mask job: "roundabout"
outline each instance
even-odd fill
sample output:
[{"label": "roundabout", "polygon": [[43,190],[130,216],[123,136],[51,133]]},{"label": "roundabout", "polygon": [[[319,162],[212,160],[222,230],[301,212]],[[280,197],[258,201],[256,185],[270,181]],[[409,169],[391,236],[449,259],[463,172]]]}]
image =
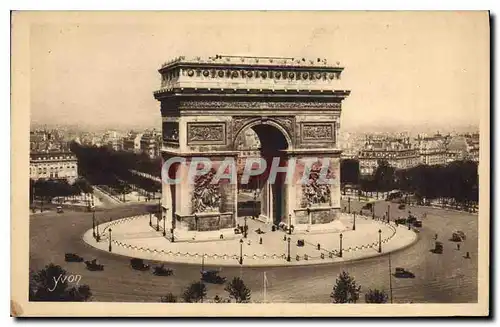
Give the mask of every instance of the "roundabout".
[{"label": "roundabout", "polygon": [[[231,238],[219,239],[219,231],[209,232],[199,232],[206,240],[189,240],[171,242],[171,237],[167,232],[164,237],[162,229],[156,227],[159,222],[151,222],[150,215],[137,215],[100,224],[97,228],[99,232],[99,242],[93,235],[92,228],[84,233],[83,238],[86,243],[98,249],[119,255],[163,262],[193,264],[198,264],[202,261],[206,264],[216,266],[287,266],[329,264],[363,259],[387,254],[409,246],[417,240],[417,233],[406,226],[362,216],[355,217],[351,214],[342,214],[341,218],[332,223],[317,226],[309,231],[294,232],[289,234],[281,230],[271,231],[270,227],[256,220],[246,218],[249,232],[246,238],[240,233]],[[242,216],[239,222],[242,227],[245,222]]]},{"label": "roundabout", "polygon": [[[243,265],[233,267],[207,263],[206,267],[212,269],[222,268],[221,275],[230,279],[237,276],[242,278],[252,291],[252,300],[257,302],[326,303],[331,301],[330,295],[335,279],[341,271],[346,271],[362,285],[362,293],[372,288],[389,290],[389,257],[393,268],[402,267],[416,274],[414,279],[392,278],[394,303],[469,303],[477,302],[477,266],[478,262],[477,237],[477,215],[422,207],[411,207],[411,212],[419,217],[425,215],[417,240],[412,245],[388,255],[368,258],[361,260],[340,261],[330,264],[260,267]],[[113,244],[112,253],[87,244],[82,237],[92,226],[92,214],[66,211],[61,214],[50,212],[30,216],[30,269],[36,271],[51,263],[61,265],[68,273],[82,275],[81,283],[90,285],[93,295],[92,301],[103,302],[156,302],[167,293],[181,294],[189,284],[200,279],[201,258],[197,265],[173,262],[167,264],[175,273],[169,277],[159,277],[147,272],[138,271],[130,268],[130,257],[115,254],[116,248]],[[117,221],[125,217],[146,215],[150,210],[146,204],[131,204],[103,209],[96,212],[96,219],[104,226],[110,221]],[[76,253],[86,260],[97,259],[104,267],[104,271],[88,271],[83,263],[65,263],[66,252]],[[390,216],[396,217],[404,213],[394,204],[380,202],[375,205],[375,216],[382,216],[390,204]],[[455,229],[466,232],[467,238],[458,252],[454,243],[447,240]],[[211,285],[207,287],[207,297],[224,294],[224,285]],[[439,234],[439,240],[443,241],[444,251],[442,255],[432,253],[435,234]],[[351,209],[359,211],[364,204],[351,200]],[[268,280],[266,297],[264,296],[263,279],[264,272]],[[465,253],[470,251],[471,259],[464,259]],[[156,265],[154,260],[148,260],[148,264]],[[357,230],[361,220],[356,218]],[[285,244],[280,243],[283,253]],[[266,232],[265,237],[273,232]]]}]

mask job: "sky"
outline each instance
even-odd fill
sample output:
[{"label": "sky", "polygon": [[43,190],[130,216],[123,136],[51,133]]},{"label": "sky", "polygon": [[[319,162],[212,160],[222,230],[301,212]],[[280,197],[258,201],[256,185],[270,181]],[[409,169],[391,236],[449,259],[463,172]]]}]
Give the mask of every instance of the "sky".
[{"label": "sky", "polygon": [[348,130],[388,126],[442,126],[479,125],[479,111],[489,107],[489,35],[488,18],[485,13],[457,12],[349,12],[183,12],[47,13],[31,13],[30,46],[31,83],[30,88],[31,122],[37,124],[68,124],[97,127],[161,126],[160,107],[152,93],[161,86],[158,69],[162,63],[180,55],[209,57],[215,54],[325,58],[332,64],[338,61],[345,68],[342,78],[342,89],[349,89],[353,93],[344,101],[340,128]]}]

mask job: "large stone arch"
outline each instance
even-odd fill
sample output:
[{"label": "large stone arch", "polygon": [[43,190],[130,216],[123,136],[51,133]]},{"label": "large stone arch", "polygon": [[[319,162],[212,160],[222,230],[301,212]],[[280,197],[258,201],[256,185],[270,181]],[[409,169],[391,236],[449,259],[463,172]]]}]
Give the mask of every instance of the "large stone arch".
[{"label": "large stone arch", "polygon": [[[340,88],[340,78],[343,68],[338,65],[329,65],[325,60],[309,61],[286,58],[218,56],[205,59],[180,57],[163,65],[159,70],[161,77],[161,88],[154,92],[154,97],[161,102],[160,109],[163,127],[162,158],[166,160],[172,157],[183,157],[189,164],[193,157],[209,157],[217,168],[228,158],[238,159],[236,141],[244,130],[252,128],[270,149],[278,150],[285,160],[318,157],[333,159],[332,175],[336,176],[338,184],[329,186],[329,201],[316,201],[325,198],[312,193],[319,187],[315,184],[305,189],[296,185],[287,186],[284,196],[283,216],[280,221],[267,218],[268,223],[282,223],[302,226],[328,223],[334,220],[340,211],[340,192],[339,171],[340,150],[337,143],[342,102],[351,92]],[[192,185],[185,182],[188,170],[181,164],[175,173],[183,182],[177,185],[163,186],[162,204],[167,215],[167,226],[173,226],[175,239],[199,237],[199,232],[218,230],[226,236],[234,236],[233,228],[238,224],[237,210],[238,193],[236,185],[220,184],[208,187],[206,193],[203,188],[212,173],[198,180],[200,184]],[[276,144],[276,139],[282,139],[280,144]]]},{"label": "large stone arch", "polygon": [[[232,138],[231,147],[234,150],[236,150],[236,143],[240,134],[249,128],[253,128],[262,125],[269,125],[277,129],[282,135],[285,139],[287,144],[287,150],[291,150],[294,149],[293,133],[290,129],[290,127],[284,126],[282,122],[275,118],[259,117],[255,117],[247,118],[248,121],[244,122],[243,126],[237,126],[238,130],[235,131]],[[262,135],[257,135],[260,137]]]}]

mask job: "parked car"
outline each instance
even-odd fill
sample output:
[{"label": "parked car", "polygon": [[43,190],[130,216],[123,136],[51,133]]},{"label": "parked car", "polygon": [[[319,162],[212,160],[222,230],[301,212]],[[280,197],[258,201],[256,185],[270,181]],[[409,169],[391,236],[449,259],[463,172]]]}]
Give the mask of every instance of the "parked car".
[{"label": "parked car", "polygon": [[136,270],[140,270],[142,271],[149,270],[149,265],[143,263],[145,262],[142,259],[134,258],[130,260],[131,267]]},{"label": "parked car", "polygon": [[411,272],[403,268],[399,267],[394,269],[396,270],[395,271],[394,276],[398,278],[415,278],[415,275]]},{"label": "parked car", "polygon": [[93,271],[102,271],[104,270],[104,266],[102,264],[98,264],[97,261],[97,259],[93,259],[92,261],[85,261],[86,267],[88,270]]},{"label": "parked car", "polygon": [[466,237],[464,232],[462,231],[455,231],[452,235],[451,241],[458,242],[465,241]]},{"label": "parked car", "polygon": [[442,242],[436,241],[435,244],[435,248],[433,250],[434,253],[441,254],[443,253],[443,246]]},{"label": "parked car", "polygon": [[406,209],[406,204],[399,204],[398,208],[399,210],[403,210]]},{"label": "parked car", "polygon": [[422,221],[418,220],[416,221],[414,221],[413,224],[414,227],[422,227]]},{"label": "parked car", "polygon": [[395,222],[398,224],[403,225],[407,224],[407,220],[403,218],[398,218],[400,219],[396,219]]},{"label": "parked car", "polygon": [[58,206],[56,207],[57,213],[63,213],[64,212],[62,207],[60,206]]},{"label": "parked car", "polygon": [[84,261],[83,257],[80,256],[74,253],[66,253],[65,256],[65,261],[68,262],[82,262]]},{"label": "parked car", "polygon": [[169,268],[165,268],[165,267],[162,263],[162,265],[154,267],[153,274],[154,274],[158,276],[169,276],[173,275],[173,270]]},{"label": "parked car", "polygon": [[297,239],[297,246],[299,247],[303,247],[305,245],[305,241],[303,239],[299,239],[298,241]]},{"label": "parked car", "polygon": [[202,271],[201,272],[201,280],[208,283],[218,284],[222,284],[226,282],[226,278],[219,275],[219,271],[215,270],[204,270]]},{"label": "parked car", "polygon": [[417,218],[415,216],[411,215],[409,215],[408,219],[407,217],[407,222],[411,224],[413,224],[416,220],[417,222]]}]

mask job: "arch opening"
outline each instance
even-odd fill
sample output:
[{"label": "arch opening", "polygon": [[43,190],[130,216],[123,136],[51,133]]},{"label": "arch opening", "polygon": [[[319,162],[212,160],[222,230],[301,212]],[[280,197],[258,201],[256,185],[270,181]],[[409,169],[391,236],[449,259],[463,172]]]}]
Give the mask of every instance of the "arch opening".
[{"label": "arch opening", "polygon": [[[256,122],[245,126],[237,136],[235,143],[235,150],[239,152],[237,161],[238,165],[238,216],[241,217],[249,216],[267,223],[272,223],[276,225],[283,221],[286,210],[286,186],[284,183],[286,173],[277,173],[273,183],[270,178],[270,171],[272,166],[273,160],[279,160],[279,166],[284,166],[288,163],[283,151],[291,147],[289,136],[277,126],[269,123]],[[249,159],[261,159],[265,162],[266,168],[264,172],[256,176],[251,176],[246,184],[241,183],[246,164]]]}]

